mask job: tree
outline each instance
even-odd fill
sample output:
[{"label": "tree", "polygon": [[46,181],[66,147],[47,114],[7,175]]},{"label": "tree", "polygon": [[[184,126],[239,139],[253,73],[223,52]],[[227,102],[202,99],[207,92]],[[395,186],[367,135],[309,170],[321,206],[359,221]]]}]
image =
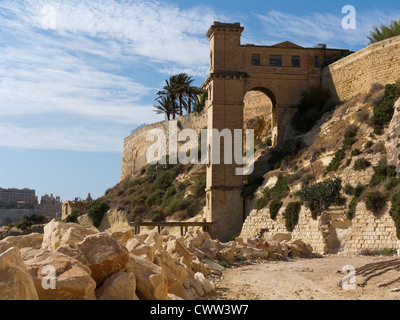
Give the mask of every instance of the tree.
[{"label": "tree", "polygon": [[389,26],[381,25],[379,28],[375,26],[371,32],[370,31],[370,36],[366,37],[370,40],[370,44],[374,43],[393,37],[400,35],[400,21],[392,20]]},{"label": "tree", "polygon": [[154,111],[158,114],[165,114],[167,118],[168,122],[170,119],[172,114],[173,115],[175,119],[175,114],[174,105],[170,97],[171,96],[165,95],[161,95],[163,96],[159,96],[156,100],[158,104],[154,106],[155,110]]}]

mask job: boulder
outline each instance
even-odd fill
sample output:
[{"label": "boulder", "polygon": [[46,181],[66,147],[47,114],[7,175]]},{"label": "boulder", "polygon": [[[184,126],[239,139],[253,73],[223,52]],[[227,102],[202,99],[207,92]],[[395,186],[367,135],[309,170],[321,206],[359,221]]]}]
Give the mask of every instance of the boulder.
[{"label": "boulder", "polygon": [[6,251],[10,248],[14,247],[14,244],[4,240],[0,240],[0,253],[2,253]]},{"label": "boulder", "polygon": [[87,228],[75,223],[66,223],[53,220],[47,224],[44,228],[44,236],[42,245],[41,249],[46,250],[55,250],[59,247],[65,245],[78,243],[84,240],[87,236],[92,235],[98,233],[98,232],[92,229]]},{"label": "boulder", "polygon": [[5,248],[10,244],[4,241],[0,241],[0,300],[38,300],[38,294],[37,294],[34,282],[24,263],[19,250],[15,247]]},{"label": "boulder", "polygon": [[126,248],[121,246],[114,238],[105,233],[98,233],[96,234],[87,236],[82,242],[75,244],[71,244],[62,246],[57,249],[57,252],[60,252],[76,259],[90,268],[92,272],[92,278],[96,281],[97,287],[101,286],[106,279],[115,273],[124,271],[129,259],[129,254]]},{"label": "boulder", "polygon": [[135,228],[125,228],[125,229],[118,231],[113,232],[111,233],[111,237],[112,237],[118,241],[121,245],[126,246],[127,242],[135,236]]},{"label": "boulder", "polygon": [[312,254],[313,250],[312,246],[309,244],[304,243],[302,240],[299,239],[288,243],[287,244],[289,248],[289,253],[293,256],[297,256],[301,257],[302,256],[306,256]]},{"label": "boulder", "polygon": [[245,247],[240,251],[239,255],[243,257],[248,260],[255,259],[267,259],[269,254],[268,253],[268,252],[261,249],[253,248],[249,247]]},{"label": "boulder", "polygon": [[128,252],[136,256],[139,256],[151,262],[155,261],[154,260],[155,250],[156,252],[157,248],[147,244],[144,241],[137,237],[136,237],[129,240],[126,245]]},{"label": "boulder", "polygon": [[107,278],[103,285],[95,291],[96,296],[98,300],[138,300],[136,293],[136,279],[135,275],[131,272],[118,272]]},{"label": "boulder", "polygon": [[[33,279],[34,285],[40,300],[95,300],[95,295],[94,291],[96,286],[95,282],[91,277],[91,270],[86,266],[75,259],[58,252],[29,248],[23,248],[21,251],[22,258],[29,272]],[[51,277],[51,271],[49,267],[54,269],[55,275],[54,281]]]},{"label": "boulder", "polygon": [[170,240],[166,243],[165,250],[170,254],[172,258],[180,261],[184,264],[190,269],[191,267],[192,259],[193,259],[191,254],[187,249],[181,242],[181,241],[175,239],[171,239],[173,240]]},{"label": "boulder", "polygon": [[291,241],[292,239],[292,234],[290,233],[275,233],[277,234],[273,235],[272,240],[279,242],[286,241]]},{"label": "boulder", "polygon": [[211,281],[205,278],[203,274],[201,273],[196,273],[194,277],[196,281],[200,283],[205,294],[208,294],[214,291],[215,291],[215,284]]},{"label": "boulder", "polygon": [[30,247],[37,249],[40,249],[42,245],[43,238],[44,238],[43,234],[35,233],[30,233],[32,234],[17,236],[10,236],[4,239],[4,240],[9,242],[11,243],[19,249]]},{"label": "boulder", "polygon": [[184,265],[177,261],[172,259],[172,257],[165,251],[157,250],[155,256],[154,263],[162,268],[166,275],[168,282],[169,282],[168,287],[169,287],[168,292],[174,294],[179,297],[183,299],[187,300],[186,292],[182,284],[186,278],[191,275],[191,271],[184,266]]},{"label": "boulder", "polygon": [[132,272],[135,274],[137,282],[136,288],[136,292],[140,300],[162,300],[164,296],[164,290],[167,285],[167,279],[164,272],[162,268],[151,262],[145,259],[143,259],[132,254],[129,255],[129,260],[126,267],[126,272]]},{"label": "boulder", "polygon": [[197,249],[200,251],[206,256],[207,256],[213,259],[215,258],[218,252],[218,249],[216,244],[213,240],[209,239],[203,242],[203,244]]},{"label": "boulder", "polygon": [[156,231],[152,231],[145,240],[144,243],[149,246],[154,248],[157,250],[162,250],[163,248],[163,237]]}]

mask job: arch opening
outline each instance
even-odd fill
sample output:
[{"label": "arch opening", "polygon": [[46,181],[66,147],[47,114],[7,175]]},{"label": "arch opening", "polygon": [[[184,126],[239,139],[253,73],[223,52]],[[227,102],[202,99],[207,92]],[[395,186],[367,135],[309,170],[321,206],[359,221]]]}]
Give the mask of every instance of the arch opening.
[{"label": "arch opening", "polygon": [[269,145],[274,146],[277,142],[277,125],[276,102],[275,96],[269,89],[256,87],[246,92],[244,98],[243,119],[244,125],[243,123],[244,130],[249,129],[253,129],[254,131],[255,145],[256,149],[260,147],[264,147]]}]

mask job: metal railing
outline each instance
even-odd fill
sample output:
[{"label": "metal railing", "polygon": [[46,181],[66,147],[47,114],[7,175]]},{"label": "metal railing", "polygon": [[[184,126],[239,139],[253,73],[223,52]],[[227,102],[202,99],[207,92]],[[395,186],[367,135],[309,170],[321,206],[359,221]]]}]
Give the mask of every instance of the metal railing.
[{"label": "metal railing", "polygon": [[138,131],[147,126],[146,122],[145,124],[144,122],[143,124],[131,131],[131,135]]}]

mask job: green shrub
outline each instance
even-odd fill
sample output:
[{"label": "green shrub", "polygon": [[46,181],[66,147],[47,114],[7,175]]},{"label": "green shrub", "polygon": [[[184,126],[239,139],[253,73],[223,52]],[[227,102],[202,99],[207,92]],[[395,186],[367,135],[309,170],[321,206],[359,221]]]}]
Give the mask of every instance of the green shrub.
[{"label": "green shrub", "polygon": [[388,178],[392,178],[396,177],[396,167],[392,165],[387,165],[386,160],[381,160],[378,164],[378,166],[374,167],[374,173],[372,177],[371,178],[369,185],[372,186],[376,186],[382,183]]},{"label": "green shrub", "polygon": [[370,43],[370,44],[378,42],[387,39],[400,35],[400,21],[394,20],[392,20],[390,24],[391,25],[381,25],[380,27],[374,26],[372,30],[371,29],[370,34],[367,38],[369,39]]},{"label": "green shrub", "polygon": [[351,153],[351,156],[357,156],[361,154],[361,151],[360,150],[356,148],[357,149],[353,149]]},{"label": "green shrub", "polygon": [[193,217],[196,213],[196,205],[195,200],[191,197],[184,198],[182,193],[178,193],[173,196],[173,197],[169,202],[169,203],[166,209],[166,214],[169,215],[179,211],[186,211],[187,214],[191,217]]},{"label": "green shrub", "polygon": [[395,194],[394,193],[391,199],[391,208],[389,212],[392,218],[395,223],[396,229],[396,234],[398,239],[400,239],[400,194],[398,193]]},{"label": "green shrub", "polygon": [[296,226],[298,222],[299,218],[299,214],[301,209],[301,203],[299,202],[290,202],[287,206],[283,214],[283,215],[285,219],[285,224],[287,231],[292,232]]},{"label": "green shrub", "polygon": [[361,171],[366,169],[371,166],[371,162],[370,162],[364,158],[360,158],[356,160],[354,164],[353,169],[357,171]]},{"label": "green shrub", "polygon": [[375,190],[376,191],[371,191],[365,194],[365,202],[367,209],[372,211],[375,214],[380,213],[383,208],[385,207],[387,200],[387,195],[381,191]]},{"label": "green shrub", "polygon": [[385,92],[383,97],[378,103],[374,105],[372,118],[370,120],[370,124],[374,129],[374,133],[380,135],[383,133],[384,126],[388,124],[391,120],[393,116],[394,112],[394,104],[396,100],[400,97],[400,84],[399,82],[395,84],[389,84],[385,86]]},{"label": "green shrub", "polygon": [[369,140],[365,143],[364,148],[367,149],[368,149],[372,147],[373,146],[373,142],[370,140]]},{"label": "green shrub", "polygon": [[135,206],[131,212],[133,216],[136,216],[141,214],[145,212],[145,206],[141,205],[137,205],[136,208]]},{"label": "green shrub", "polygon": [[281,165],[284,160],[288,160],[289,159],[293,156],[298,153],[298,152],[302,147],[302,143],[300,139],[294,140],[296,139],[290,139],[283,142],[283,143],[276,147],[271,149],[269,160],[268,158],[269,169],[276,169],[280,168]]},{"label": "green shrub", "polygon": [[110,209],[109,205],[105,202],[101,200],[97,200],[95,201],[94,201],[90,209],[89,208],[89,213],[88,215],[91,219],[93,223],[94,227],[98,228],[105,213]]},{"label": "green shrub", "polygon": [[161,190],[157,190],[152,193],[152,194],[147,197],[145,204],[148,206],[157,205],[161,205],[162,203],[162,199],[165,193],[165,191]]},{"label": "green shrub", "polygon": [[273,200],[275,201],[272,201],[269,207],[270,213],[270,217],[272,220],[276,220],[277,215],[283,204],[283,202],[277,200]]},{"label": "green shrub", "polygon": [[350,203],[349,206],[349,208],[346,214],[347,218],[351,220],[354,218],[356,211],[356,207],[359,201],[359,199],[358,197],[354,197]]},{"label": "green shrub", "polygon": [[334,179],[329,179],[314,185],[308,186],[303,186],[301,190],[296,193],[311,211],[313,219],[316,219],[321,212],[322,214],[322,210],[327,209],[331,205],[338,202],[340,198],[341,184],[341,178],[336,178]]},{"label": "green shrub", "polygon": [[400,180],[400,179],[392,177],[391,177],[385,185],[386,190],[390,191],[391,190],[393,189],[399,184]]},{"label": "green shrub", "polygon": [[206,188],[206,174],[205,174],[199,178],[196,182],[195,185],[197,189],[196,196],[197,197],[199,198],[205,196],[206,192],[205,190]]},{"label": "green shrub", "polygon": [[65,221],[68,223],[78,223],[78,218],[80,215],[81,214],[77,211],[73,211],[70,215],[66,217]]},{"label": "green shrub", "polygon": [[150,212],[150,217],[152,222],[157,222],[164,221],[164,219],[163,212],[158,209],[152,209]]},{"label": "green shrub", "polygon": [[292,126],[298,131],[302,133],[306,133],[313,127],[317,120],[319,120],[325,112],[332,110],[335,106],[333,104],[329,104],[330,95],[328,91],[321,87],[314,87],[302,93],[302,96],[298,106],[298,111],[294,115],[292,119]]},{"label": "green shrub", "polygon": [[166,191],[162,199],[162,205],[166,207],[169,203],[173,197],[176,193],[176,191],[175,187],[171,186]]},{"label": "green shrub", "polygon": [[351,125],[347,127],[345,131],[343,143],[341,148],[335,152],[335,154],[333,158],[329,164],[326,169],[326,172],[332,172],[337,171],[340,165],[342,160],[345,158],[345,154],[348,149],[356,142],[355,138],[358,130],[358,127],[354,125]]},{"label": "green shrub", "polygon": [[344,193],[348,195],[353,195],[354,193],[354,187],[352,185],[348,184],[346,184],[343,189]]},{"label": "green shrub", "polygon": [[139,205],[144,205],[146,201],[147,197],[145,194],[141,194],[143,195],[140,195],[132,200],[132,207],[135,207]]},{"label": "green shrub", "polygon": [[15,223],[14,226],[19,229],[24,230],[29,227],[33,225],[40,224],[47,222],[47,218],[45,216],[38,214],[32,214],[25,216],[22,221]]},{"label": "green shrub", "polygon": [[152,189],[153,191],[160,190],[165,190],[172,185],[177,175],[175,170],[174,169],[170,169],[162,172],[155,180],[152,185]]},{"label": "green shrub", "polygon": [[280,175],[274,187],[270,188],[266,188],[263,192],[263,196],[259,199],[256,202],[255,208],[258,210],[263,209],[269,202],[274,200],[278,201],[285,197],[289,194],[290,189],[287,182],[287,177]]},{"label": "green shrub", "polygon": [[358,184],[354,189],[354,197],[359,198],[364,190],[365,190],[366,186],[362,185],[363,184]]},{"label": "green shrub", "polygon": [[272,146],[272,137],[269,137],[267,138],[261,142],[260,142],[259,146],[262,148],[266,148],[267,147]]}]

